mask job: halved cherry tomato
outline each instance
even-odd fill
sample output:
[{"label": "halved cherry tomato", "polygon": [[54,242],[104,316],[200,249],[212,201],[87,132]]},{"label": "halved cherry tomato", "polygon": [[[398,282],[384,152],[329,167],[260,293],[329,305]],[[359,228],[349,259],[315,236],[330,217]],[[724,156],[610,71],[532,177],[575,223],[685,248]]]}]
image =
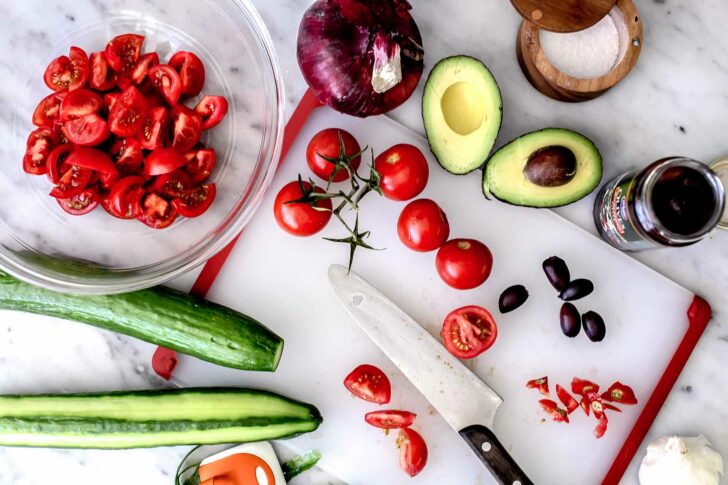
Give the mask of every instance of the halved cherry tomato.
[{"label": "halved cherry tomato", "polygon": [[134,193],[134,189],[141,187],[144,182],[144,178],[137,176],[129,176],[120,179],[114,185],[107,197],[109,208],[113,211],[112,214],[120,218],[129,219],[137,217],[139,214],[135,209],[135,200],[129,196]]},{"label": "halved cherry tomato", "polygon": [[153,193],[147,193],[142,200],[142,213],[136,218],[148,226],[156,229],[160,229],[168,227],[175,221],[177,214],[171,204],[161,197]]},{"label": "halved cherry tomato", "polygon": [[558,397],[561,402],[567,409],[567,414],[570,414],[579,407],[578,403],[564,388],[557,384],[555,389]]},{"label": "halved cherry tomato", "polygon": [[122,138],[117,140],[110,150],[110,155],[118,170],[123,175],[131,175],[137,173],[143,161],[142,145],[136,138]]},{"label": "halved cherry tomato", "polygon": [[398,144],[381,153],[375,160],[375,169],[381,174],[380,187],[384,196],[392,200],[401,201],[411,200],[423,191],[428,181],[429,175],[429,169],[427,161],[422,153],[417,147],[407,144]]},{"label": "halved cherry tomato", "polygon": [[81,193],[87,187],[92,175],[92,170],[76,166],[69,165],[65,172],[54,186],[50,193],[51,196],[60,199],[67,199]]},{"label": "halved cherry tomato", "polygon": [[179,100],[181,93],[181,83],[180,78],[177,72],[172,66],[165,64],[151,66],[148,71],[148,75],[154,84],[155,88],[164,98],[170,106],[175,106]]},{"label": "halved cherry tomato", "polygon": [[601,395],[601,398],[606,401],[619,403],[629,405],[633,405],[638,403],[638,401],[633,390],[628,386],[618,381],[616,381],[608,388],[606,392]]},{"label": "halved cherry tomato", "polygon": [[192,148],[199,142],[202,131],[202,119],[192,110],[183,105],[177,105],[171,111],[170,116],[172,127],[172,147],[181,152],[186,152]]},{"label": "halved cherry tomato", "polygon": [[57,201],[63,210],[72,215],[83,215],[88,213],[95,209],[99,204],[100,200],[98,192],[94,189],[90,188],[67,199],[57,199]]},{"label": "halved cherry tomato", "polygon": [[139,60],[134,67],[129,73],[129,78],[134,84],[139,85],[147,78],[148,72],[151,67],[159,64],[159,58],[157,52],[151,52],[141,56]]},{"label": "halved cherry tomato", "polygon": [[191,177],[192,183],[200,183],[208,179],[216,163],[216,154],[214,148],[206,148],[189,151],[185,154],[185,158],[187,161],[184,168]]},{"label": "halved cherry tomato", "polygon": [[168,129],[168,119],[167,110],[161,106],[149,108],[146,116],[142,130],[136,135],[141,143],[142,148],[150,150],[155,150],[163,147],[166,141],[166,137]]},{"label": "halved cherry tomato", "polygon": [[75,148],[65,161],[69,164],[103,173],[118,173],[117,167],[114,164],[109,155],[100,150],[91,148]]},{"label": "halved cherry tomato", "polygon": [[205,79],[205,69],[203,63],[193,52],[181,51],[176,53],[170,58],[169,63],[179,74],[181,85],[181,94],[187,97],[193,97],[198,95],[201,91],[204,85]]},{"label": "halved cherry tomato", "polygon": [[123,214],[117,213],[111,206],[111,202],[108,197],[110,193],[101,199],[101,206],[111,215],[120,219],[134,219],[137,215],[141,213],[141,201],[146,192],[143,187],[137,186],[128,191],[123,204],[127,211]]},{"label": "halved cherry tomato", "polygon": [[98,145],[107,139],[110,133],[109,128],[106,121],[96,113],[93,113],[82,117],[64,122],[63,127],[63,133],[69,142],[82,146],[94,146]]},{"label": "halved cherry tomato", "polygon": [[107,91],[113,88],[116,84],[116,75],[110,68],[104,52],[96,52],[91,54],[89,62],[90,62],[90,76],[88,82],[90,87],[99,91]]},{"label": "halved cherry tomato", "polygon": [[597,439],[601,438],[605,433],[607,429],[608,423],[608,419],[606,415],[603,415],[600,419],[599,417],[599,422],[597,426],[596,426],[594,430],[594,434]]},{"label": "halved cherry tomato", "polygon": [[590,381],[574,377],[571,384],[571,389],[572,393],[576,394],[583,397],[588,393],[598,393],[600,386]]},{"label": "halved cherry tomato", "polygon": [[455,356],[462,359],[474,358],[490,348],[494,343],[497,337],[497,326],[491,314],[485,309],[478,306],[472,305],[456,309],[446,316],[444,321],[441,334],[445,347]]},{"label": "halved cherry tomato", "polygon": [[400,451],[400,468],[404,471],[411,477],[413,477],[420,473],[427,463],[428,456],[428,452],[426,444],[424,440],[420,434],[410,428],[406,428],[401,430],[396,441],[396,445]]},{"label": "halved cherry tomato", "polygon": [[47,160],[51,152],[57,143],[58,138],[54,130],[46,127],[41,127],[31,132],[26,143],[26,149],[23,160],[23,170],[27,173],[35,175],[41,175],[45,173],[47,169]]},{"label": "halved cherry tomato", "polygon": [[365,421],[369,424],[376,427],[386,429],[398,429],[410,427],[415,422],[416,414],[408,411],[396,410],[383,410],[379,411],[370,412],[365,415]]},{"label": "halved cherry tomato", "polygon": [[301,181],[293,181],[282,187],[276,197],[274,204],[274,215],[279,226],[289,234],[303,237],[310,236],[322,230],[328,223],[332,216],[333,205],[330,199],[320,199],[315,202],[315,208],[308,202],[292,202],[301,199],[315,190],[316,194],[325,192],[317,186],[314,190],[309,182]]},{"label": "halved cherry tomato", "polygon": [[64,122],[98,112],[106,105],[101,97],[93,91],[86,89],[78,89],[68,93],[63,99],[60,105],[60,120]]},{"label": "halved cherry tomato", "polygon": [[419,199],[409,203],[402,211],[397,221],[397,230],[400,241],[409,248],[416,251],[425,252],[432,251],[439,248],[447,241],[450,231],[448,219],[437,203],[429,199]]},{"label": "halved cherry tomato", "polygon": [[562,422],[569,423],[569,420],[567,411],[559,407],[558,407],[557,403],[549,399],[542,399],[538,402],[544,410],[552,416],[553,421],[558,422]]},{"label": "halved cherry tomato", "polygon": [[363,364],[357,367],[345,377],[344,386],[353,394],[363,400],[379,404],[385,404],[389,402],[391,398],[391,385],[389,379],[383,371],[373,365]]},{"label": "halved cherry tomato", "polygon": [[202,126],[203,130],[208,130],[219,124],[225,116],[228,110],[228,102],[223,96],[217,96],[205,95],[200,101],[195,108],[195,112],[202,118],[203,122]]},{"label": "halved cherry tomato", "polygon": [[88,56],[84,50],[74,46],[70,50],[69,56],[61,56],[53,60],[47,68],[44,74],[44,81],[49,88],[55,91],[66,90],[72,91],[81,88],[86,82],[89,75]]},{"label": "halved cherry tomato", "polygon": [[120,98],[122,93],[116,92],[112,93],[108,93],[104,95],[103,99],[105,104],[109,110],[111,110],[115,102]]},{"label": "halved cherry tomato", "polygon": [[453,239],[444,244],[439,250],[436,256],[436,269],[442,280],[451,287],[462,290],[475,288],[483,283],[489,276],[492,269],[493,259],[490,250],[481,242],[470,239]]},{"label": "halved cherry tomato", "polygon": [[123,34],[112,39],[107,45],[104,52],[107,61],[110,67],[116,71],[121,72],[134,67],[139,59],[141,53],[142,45],[144,41],[144,37],[136,34]]},{"label": "halved cherry tomato", "polygon": [[[120,178],[120,175],[118,171],[114,172],[95,172],[95,175],[98,175],[98,179],[100,184],[102,188],[106,190],[110,190]],[[89,185],[93,185],[93,182],[90,182]]]},{"label": "halved cherry tomato", "polygon": [[356,170],[359,166],[361,161],[361,148],[356,139],[348,131],[332,128],[328,128],[319,132],[312,138],[307,146],[306,153],[307,164],[314,174],[325,181],[340,182],[349,179],[349,173],[345,170],[337,170],[337,165],[326,159],[338,159],[343,160],[347,159],[352,170]]},{"label": "halved cherry tomato", "polygon": [[213,183],[195,187],[185,191],[179,198],[172,200],[172,206],[179,215],[189,218],[197,217],[207,211],[215,199],[216,193],[216,185]]},{"label": "halved cherry tomato", "polygon": [[152,176],[161,175],[172,172],[185,165],[186,159],[178,152],[171,148],[161,148],[151,152],[146,158],[144,162],[144,174],[147,176]]},{"label": "halved cherry tomato", "polygon": [[60,180],[62,168],[66,160],[68,155],[75,147],[71,144],[61,144],[52,150],[49,155],[47,161],[47,173],[48,177],[53,184],[57,183]]},{"label": "halved cherry tomato", "polygon": [[56,123],[60,118],[60,110],[62,102],[68,93],[69,92],[65,91],[54,92],[40,101],[33,114],[32,121],[34,125],[41,127],[54,127]]},{"label": "halved cherry tomato", "polygon": [[[176,170],[176,171],[156,177],[152,186],[152,191],[168,199],[173,199],[183,197],[187,190],[191,188],[193,184],[188,174],[182,170]],[[179,214],[185,216],[182,212],[175,207],[175,209]]]},{"label": "halved cherry tomato", "polygon": [[122,137],[130,137],[136,135],[143,127],[147,110],[147,103],[144,97],[135,86],[131,86],[124,90],[110,109],[109,116],[109,127],[111,132]]},{"label": "halved cherry tomato", "polygon": [[548,381],[548,377],[544,375],[544,377],[532,380],[527,383],[526,386],[529,389],[536,389],[545,396],[550,396],[549,386]]}]

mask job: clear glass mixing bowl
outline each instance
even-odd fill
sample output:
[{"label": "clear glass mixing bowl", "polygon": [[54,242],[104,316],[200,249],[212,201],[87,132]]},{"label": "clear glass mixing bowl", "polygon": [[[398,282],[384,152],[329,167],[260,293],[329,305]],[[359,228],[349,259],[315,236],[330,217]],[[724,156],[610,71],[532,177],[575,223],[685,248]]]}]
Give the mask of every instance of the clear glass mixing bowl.
[{"label": "clear glass mixing bowl", "polygon": [[[104,294],[124,292],[160,284],[206,261],[234,238],[253,215],[271,181],[280,152],[284,123],[283,88],[271,39],[259,15],[247,0],[103,0],[74,2],[65,0],[28,0],[0,6],[0,161],[0,268],[28,282],[59,291],[88,294]],[[203,93],[225,95],[231,105],[226,119],[202,138],[205,145],[215,147],[219,161],[211,179],[217,184],[217,197],[210,210],[198,219],[180,219],[168,229],[154,230],[135,221],[117,220],[100,208],[82,217],[67,215],[48,194],[51,185],[45,176],[31,176],[22,171],[22,159],[28,134],[34,129],[30,119],[37,103],[50,92],[41,79],[47,63],[76,45],[90,53],[102,50],[111,37],[130,32],[146,35],[144,52],[157,51],[164,61],[177,50],[195,51],[206,66],[207,77]],[[195,106],[196,98],[186,104]]]}]

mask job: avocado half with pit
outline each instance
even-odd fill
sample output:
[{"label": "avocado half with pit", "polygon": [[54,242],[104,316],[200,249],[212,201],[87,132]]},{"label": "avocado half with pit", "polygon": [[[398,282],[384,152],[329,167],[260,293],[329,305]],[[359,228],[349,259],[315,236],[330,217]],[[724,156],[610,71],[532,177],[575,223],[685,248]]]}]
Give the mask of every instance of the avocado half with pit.
[{"label": "avocado half with pit", "polygon": [[534,207],[555,207],[570,204],[585,197],[597,187],[602,177],[602,159],[600,153],[591,140],[576,132],[561,128],[548,128],[542,130],[522,135],[496,151],[488,161],[483,174],[483,190],[486,197],[492,195],[500,200],[514,205]]},{"label": "avocado half with pit", "polygon": [[477,59],[466,56],[455,56],[443,59],[437,63],[431,72],[425,85],[422,104],[422,113],[424,125],[430,147],[439,164],[447,171],[454,174],[466,174],[480,168],[485,162],[494,144],[500,128],[502,119],[502,101],[499,89],[495,79],[485,65]]}]

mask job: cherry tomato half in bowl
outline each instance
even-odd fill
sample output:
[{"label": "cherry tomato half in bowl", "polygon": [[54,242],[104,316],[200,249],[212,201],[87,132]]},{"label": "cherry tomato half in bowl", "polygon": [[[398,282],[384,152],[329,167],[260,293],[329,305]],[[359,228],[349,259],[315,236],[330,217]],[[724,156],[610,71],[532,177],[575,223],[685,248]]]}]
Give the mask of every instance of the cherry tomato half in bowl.
[{"label": "cherry tomato half in bowl", "polygon": [[124,90],[121,94],[113,103],[109,111],[108,123],[110,131],[116,135],[122,137],[129,137],[134,136],[143,128],[146,118],[147,108],[147,102],[142,93],[135,86],[131,86]]},{"label": "cherry tomato half in bowl", "polygon": [[403,244],[413,250],[423,252],[432,251],[439,248],[447,241],[450,231],[449,223],[445,214],[435,202],[429,199],[418,199],[408,204],[402,211],[399,217],[397,225],[398,236]]},{"label": "cherry tomato half in bowl", "polygon": [[91,54],[89,61],[90,67],[90,73],[88,83],[90,87],[98,91],[107,91],[112,89],[116,84],[116,77],[109,65],[104,52],[96,52]]},{"label": "cherry tomato half in bowl", "polygon": [[73,144],[61,144],[54,148],[50,153],[47,160],[47,174],[50,181],[55,184],[60,180],[65,162],[68,156],[75,148]]},{"label": "cherry tomato half in bowl", "polygon": [[112,173],[118,173],[117,169],[110,157],[110,156],[100,150],[92,148],[76,148],[71,152],[66,161],[67,163],[99,172]]},{"label": "cherry tomato half in bowl", "polygon": [[100,198],[96,189],[90,188],[68,199],[57,199],[58,203],[64,211],[72,215],[84,215],[94,210],[100,204]]},{"label": "cherry tomato half in bowl", "polygon": [[182,154],[171,148],[162,148],[153,151],[147,156],[144,162],[144,173],[147,177],[161,175],[172,172],[185,165],[186,160]]},{"label": "cherry tomato half in bowl", "polygon": [[354,395],[363,400],[379,404],[387,404],[391,399],[391,384],[385,373],[380,369],[372,365],[366,364],[362,364],[357,367],[345,378],[344,383],[345,387]]},{"label": "cherry tomato half in bowl", "polygon": [[[295,181],[287,184],[281,188],[274,202],[274,213],[277,223],[283,230],[292,235],[304,237],[313,235],[322,230],[331,219],[333,206],[330,199],[321,199],[315,202],[315,209],[309,202],[294,202],[311,193],[312,187],[309,182],[301,181]],[[324,193],[322,189],[316,186],[315,193]]]},{"label": "cherry tomato half in bowl", "polygon": [[213,183],[191,188],[183,192],[181,196],[172,201],[172,207],[178,214],[184,217],[191,218],[197,217],[207,211],[215,199],[216,193],[216,185]]},{"label": "cherry tomato half in bowl", "polygon": [[148,69],[148,76],[155,88],[163,97],[170,106],[175,106],[179,100],[181,93],[181,82],[178,73],[172,66],[165,64],[157,64]]},{"label": "cherry tomato half in bowl", "polygon": [[176,53],[170,58],[169,63],[178,73],[180,78],[182,95],[186,97],[192,97],[196,96],[201,92],[204,85],[206,75],[204,65],[200,59],[194,53],[186,51],[181,51]]},{"label": "cherry tomato half in bowl", "polygon": [[398,429],[410,427],[414,422],[417,414],[407,411],[397,410],[383,410],[370,412],[365,415],[365,421],[369,424],[376,427],[384,429]]},{"label": "cherry tomato half in bowl", "polygon": [[104,51],[105,57],[110,67],[117,72],[121,72],[134,67],[139,59],[141,52],[143,43],[145,38],[142,36],[134,34],[124,34],[115,37],[108,43]]},{"label": "cherry tomato half in bowl", "polygon": [[62,100],[60,107],[60,121],[66,121],[83,117],[90,114],[97,113],[106,105],[99,95],[93,91],[86,89],[78,89],[67,94]]},{"label": "cherry tomato half in bowl", "polygon": [[26,149],[23,160],[23,170],[27,173],[35,175],[41,175],[45,173],[47,169],[47,159],[59,140],[55,131],[46,127],[41,127],[31,132],[26,143]]},{"label": "cherry tomato half in bowl", "polygon": [[409,200],[420,194],[426,187],[429,176],[429,169],[427,161],[423,154],[417,147],[407,144],[398,144],[381,153],[375,160],[375,168],[381,175],[380,187],[384,196],[392,200],[401,201]]},{"label": "cherry tomato half in bowl", "polygon": [[186,152],[193,148],[199,142],[202,132],[202,120],[199,115],[192,110],[183,105],[177,105],[170,111],[170,119],[172,126],[172,147],[181,152]]},{"label": "cherry tomato half in bowl", "polygon": [[60,199],[67,199],[81,193],[88,185],[92,177],[93,171],[89,169],[67,164],[68,167],[54,186],[50,193],[51,196]]},{"label": "cherry tomato half in bowl", "polygon": [[404,471],[411,477],[418,475],[424,468],[427,462],[428,456],[428,450],[425,442],[421,435],[410,428],[405,428],[400,431],[396,441],[396,445],[400,451],[400,468]]},{"label": "cherry tomato half in bowl", "polygon": [[494,343],[497,337],[497,326],[491,314],[484,308],[475,305],[459,308],[448,314],[444,321],[441,334],[445,347],[455,356],[462,359],[471,359],[488,350]]},{"label": "cherry tomato half in bowl", "polygon": [[183,197],[188,190],[192,188],[192,182],[189,175],[184,170],[176,170],[176,171],[162,175],[156,177],[152,185],[152,191],[165,198],[171,199]]},{"label": "cherry tomato half in bowl", "polygon": [[213,96],[207,95],[202,98],[195,108],[195,112],[202,118],[202,129],[207,130],[217,126],[223,119],[227,113],[228,109],[228,102],[223,96]]},{"label": "cherry tomato half in bowl", "polygon": [[89,60],[87,54],[83,49],[74,46],[70,48],[69,56],[61,56],[53,60],[46,69],[43,77],[45,83],[51,90],[56,91],[67,90],[72,91],[81,88],[86,82],[89,76]]},{"label": "cherry tomato half in bowl", "polygon": [[333,175],[337,165],[328,160],[347,160],[352,170],[356,170],[361,163],[360,146],[356,139],[348,131],[332,128],[319,131],[310,141],[307,147],[306,154],[307,164],[314,174],[325,181],[340,182],[349,179],[348,171],[340,169]]},{"label": "cherry tomato half in bowl", "polygon": [[55,92],[47,96],[39,102],[33,114],[32,119],[33,124],[39,127],[53,127],[60,118],[60,112],[63,99],[67,96],[68,92],[64,90],[64,91]]},{"label": "cherry tomato half in bowl", "polygon": [[142,197],[141,208],[141,213],[136,218],[149,227],[156,229],[162,229],[170,226],[176,220],[177,214],[171,204],[161,197],[153,193],[148,193]]},{"label": "cherry tomato half in bowl", "polygon": [[438,251],[436,258],[436,269],[442,280],[451,287],[463,290],[475,288],[485,282],[492,270],[493,259],[490,250],[481,242],[470,239],[454,239],[445,243]]},{"label": "cherry tomato half in bowl", "polygon": [[216,151],[212,148],[204,148],[202,149],[193,150],[185,154],[185,158],[187,161],[184,168],[190,176],[193,183],[199,183],[209,178],[216,164]]}]

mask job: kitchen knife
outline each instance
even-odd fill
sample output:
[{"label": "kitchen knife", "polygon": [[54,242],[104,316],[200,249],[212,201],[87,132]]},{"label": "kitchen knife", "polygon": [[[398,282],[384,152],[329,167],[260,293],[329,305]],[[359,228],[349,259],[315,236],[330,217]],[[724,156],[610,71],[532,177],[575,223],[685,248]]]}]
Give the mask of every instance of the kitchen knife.
[{"label": "kitchen knife", "polygon": [[339,265],[331,265],[328,272],[330,282],[337,296],[350,315],[364,331],[428,400],[447,422],[462,437],[499,482],[506,485],[533,485],[492,431],[496,412],[503,401],[499,396],[449,352],[429,333],[381,293],[356,274]]}]

